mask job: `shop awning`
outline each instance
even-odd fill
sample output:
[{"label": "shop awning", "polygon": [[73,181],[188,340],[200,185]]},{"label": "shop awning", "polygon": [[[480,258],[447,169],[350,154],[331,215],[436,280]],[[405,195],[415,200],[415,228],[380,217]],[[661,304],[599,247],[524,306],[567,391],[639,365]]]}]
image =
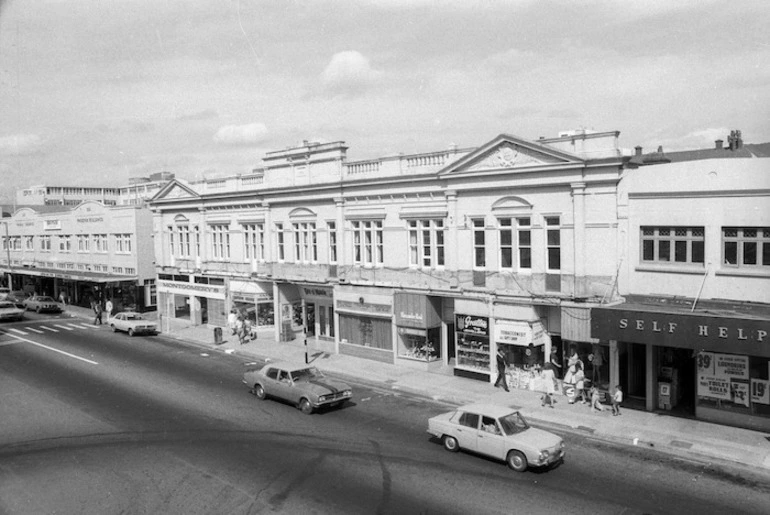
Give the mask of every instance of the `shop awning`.
[{"label": "shop awning", "polygon": [[744,303],[717,302],[713,301],[696,305],[696,309],[692,310],[692,300],[666,299],[666,302],[652,302],[628,301],[620,304],[591,308],[591,337],[605,341],[610,340],[699,350],[705,350],[770,357],[770,306]]},{"label": "shop awning", "polygon": [[124,275],[108,274],[85,271],[66,270],[34,267],[36,268],[20,267],[15,267],[11,268],[5,267],[0,267],[0,272],[22,275],[57,278],[61,279],[101,283],[126,282],[135,282],[139,279],[137,275]]}]

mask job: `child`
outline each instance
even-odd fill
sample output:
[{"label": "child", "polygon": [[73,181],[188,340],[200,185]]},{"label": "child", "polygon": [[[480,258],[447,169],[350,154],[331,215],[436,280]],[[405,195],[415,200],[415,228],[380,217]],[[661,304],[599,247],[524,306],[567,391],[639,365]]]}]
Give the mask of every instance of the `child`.
[{"label": "child", "polygon": [[545,407],[546,405],[551,408],[554,408],[554,404],[556,403],[556,400],[551,393],[547,392],[542,395],[541,397],[541,407]]},{"label": "child", "polygon": [[591,405],[592,411],[595,409],[600,412],[602,412],[603,408],[600,402],[600,394],[598,389],[594,386],[592,386],[590,391],[591,395]]},{"label": "child", "polygon": [[623,394],[621,386],[617,385],[614,393],[612,399],[612,405],[613,417],[621,414],[619,408],[620,404],[623,400]]}]

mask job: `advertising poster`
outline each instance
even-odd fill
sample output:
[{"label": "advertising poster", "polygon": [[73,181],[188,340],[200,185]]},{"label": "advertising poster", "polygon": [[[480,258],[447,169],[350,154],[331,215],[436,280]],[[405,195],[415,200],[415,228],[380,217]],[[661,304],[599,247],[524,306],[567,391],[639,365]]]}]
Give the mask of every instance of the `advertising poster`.
[{"label": "advertising poster", "polygon": [[730,381],[723,378],[705,376],[707,377],[701,376],[698,382],[698,396],[714,399],[726,400],[728,401],[732,399],[731,394]]},{"label": "advertising poster", "polygon": [[751,402],[761,404],[770,405],[770,381],[759,379],[751,379]]},{"label": "advertising poster", "polygon": [[750,405],[749,392],[749,381],[732,381],[730,387],[731,385],[732,398],[734,403],[747,407],[751,406]]},{"label": "advertising poster", "polygon": [[748,356],[744,356],[724,354],[714,354],[715,362],[715,375],[719,377],[728,377],[749,380],[749,360]]}]

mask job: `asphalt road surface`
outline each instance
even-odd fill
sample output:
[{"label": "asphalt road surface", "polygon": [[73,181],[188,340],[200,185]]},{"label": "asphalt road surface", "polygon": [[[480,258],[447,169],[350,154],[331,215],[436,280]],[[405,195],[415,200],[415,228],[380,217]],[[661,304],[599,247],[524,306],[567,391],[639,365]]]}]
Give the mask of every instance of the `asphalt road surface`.
[{"label": "asphalt road surface", "polygon": [[257,400],[240,381],[243,371],[256,365],[238,356],[212,352],[160,336],[132,338],[76,319],[30,315],[30,321],[0,325],[0,514],[103,514],[398,513],[475,514],[498,513],[682,513],[770,513],[770,483],[767,476],[740,469],[720,469],[679,460],[645,449],[610,445],[573,434],[564,434],[568,455],[563,465],[550,470],[515,473],[501,463],[466,453],[448,453],[426,433],[427,418],[448,409],[435,402],[394,392],[385,386],[354,384],[354,400],[341,409],[307,416],[283,402]]}]

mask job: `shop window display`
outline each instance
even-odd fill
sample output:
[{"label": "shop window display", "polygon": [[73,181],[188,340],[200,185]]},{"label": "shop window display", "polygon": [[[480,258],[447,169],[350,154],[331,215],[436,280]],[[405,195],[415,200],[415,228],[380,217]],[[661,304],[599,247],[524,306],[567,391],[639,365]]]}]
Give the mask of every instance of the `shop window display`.
[{"label": "shop window display", "polygon": [[466,368],[475,369],[480,371],[489,372],[491,360],[488,338],[471,335],[463,335],[458,337],[456,348],[457,358],[457,365]]},{"label": "shop window display", "polygon": [[566,353],[562,360],[564,367],[564,383],[571,384],[576,369],[574,365],[577,361],[581,361],[586,383],[586,389],[589,385],[596,386],[599,390],[610,391],[609,370],[609,346],[601,343],[575,342],[565,342]]},{"label": "shop window display", "polygon": [[770,417],[770,359],[761,357],[705,352],[700,352],[697,356],[697,398],[698,406],[750,415]]},{"label": "shop window display", "polygon": [[511,365],[507,372],[508,388],[526,389],[536,391],[545,391],[546,387],[542,373],[544,364],[544,351],[543,346],[535,346],[531,343],[527,346],[497,343],[498,348],[502,349]]},{"label": "shop window display", "polygon": [[440,359],[440,328],[436,328],[425,330],[399,328],[399,357],[423,361],[436,361]]}]

